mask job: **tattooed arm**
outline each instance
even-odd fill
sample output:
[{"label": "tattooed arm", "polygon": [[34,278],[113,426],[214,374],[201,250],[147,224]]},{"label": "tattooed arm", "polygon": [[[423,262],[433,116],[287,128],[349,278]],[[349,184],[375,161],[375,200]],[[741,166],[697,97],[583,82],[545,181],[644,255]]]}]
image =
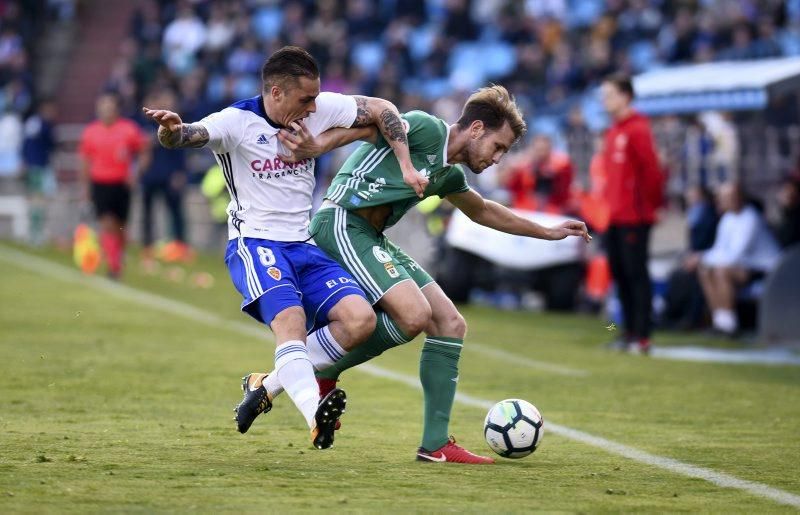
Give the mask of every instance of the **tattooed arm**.
[{"label": "tattooed arm", "polygon": [[209,135],[207,129],[201,124],[193,123],[195,124],[182,124],[177,128],[171,130],[164,126],[160,126],[158,132],[158,138],[161,145],[167,148],[200,148],[207,144],[209,140]]},{"label": "tattooed arm", "polygon": [[363,127],[369,125],[375,125],[382,134],[387,143],[391,146],[403,172],[404,181],[421,197],[429,181],[416,170],[411,160],[407,135],[398,110],[391,102],[379,98],[359,96],[354,96],[357,106],[357,115],[352,127]]},{"label": "tattooed arm", "polygon": [[163,147],[171,149],[178,148],[201,148],[209,142],[209,134],[206,128],[202,125],[197,123],[191,124],[184,124],[178,114],[167,110],[157,110],[142,108],[145,115],[159,124],[158,134],[158,140]]},{"label": "tattooed arm", "polygon": [[377,128],[373,125],[356,128],[348,128],[338,127],[332,128],[314,137],[303,121],[299,120],[291,123],[289,128],[281,129],[278,134],[278,138],[289,153],[278,155],[284,162],[291,163],[298,162],[308,158],[315,158],[332,150],[341,147],[358,140],[367,141],[374,144],[377,140]]}]

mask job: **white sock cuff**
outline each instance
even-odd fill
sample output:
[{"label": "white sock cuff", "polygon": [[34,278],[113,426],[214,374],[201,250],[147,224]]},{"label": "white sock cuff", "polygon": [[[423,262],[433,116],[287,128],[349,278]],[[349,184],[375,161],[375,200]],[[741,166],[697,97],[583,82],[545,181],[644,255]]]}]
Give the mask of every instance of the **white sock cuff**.
[{"label": "white sock cuff", "polygon": [[269,374],[262,382],[270,397],[270,398],[274,399],[278,395],[283,392],[283,388],[278,377],[277,368],[271,372]]},{"label": "white sock cuff", "polygon": [[275,353],[275,369],[278,370],[287,363],[293,360],[302,359],[309,360],[309,359],[305,343],[299,340],[291,340],[277,346]]},{"label": "white sock cuff", "polygon": [[323,350],[333,362],[337,361],[343,357],[347,352],[336,340],[330,331],[329,326],[325,326],[315,332],[315,334],[320,346]]}]

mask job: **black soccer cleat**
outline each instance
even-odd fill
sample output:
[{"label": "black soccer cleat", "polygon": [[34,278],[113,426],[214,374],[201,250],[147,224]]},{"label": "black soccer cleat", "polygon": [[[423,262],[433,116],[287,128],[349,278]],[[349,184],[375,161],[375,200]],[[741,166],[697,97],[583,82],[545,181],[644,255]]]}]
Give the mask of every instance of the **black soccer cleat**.
[{"label": "black soccer cleat", "polygon": [[313,446],[318,449],[325,449],[329,448],[333,445],[335,428],[339,417],[345,412],[346,402],[346,395],[344,391],[338,388],[334,388],[325,396],[321,400],[315,415],[316,426],[311,432]]},{"label": "black soccer cleat", "polygon": [[256,418],[261,414],[269,412],[273,407],[263,383],[268,374],[252,373],[242,378],[243,399],[234,409],[237,426],[238,431],[243,434],[247,432]]}]

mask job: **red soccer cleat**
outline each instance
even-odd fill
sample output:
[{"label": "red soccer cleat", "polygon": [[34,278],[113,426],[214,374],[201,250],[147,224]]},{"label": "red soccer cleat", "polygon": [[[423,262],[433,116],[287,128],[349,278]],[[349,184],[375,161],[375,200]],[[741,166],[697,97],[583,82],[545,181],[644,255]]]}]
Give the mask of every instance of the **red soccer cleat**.
[{"label": "red soccer cleat", "polygon": [[436,451],[428,451],[420,447],[417,452],[416,460],[426,462],[446,462],[468,464],[491,464],[496,462],[493,458],[476,455],[456,444],[455,438],[451,436],[448,442]]},{"label": "red soccer cleat", "polygon": [[[338,379],[333,379],[321,378],[317,377],[316,380],[318,384],[320,396],[321,399],[325,398],[329,393],[335,389]],[[339,430],[341,426],[341,421],[337,419],[335,423],[335,430]]]}]

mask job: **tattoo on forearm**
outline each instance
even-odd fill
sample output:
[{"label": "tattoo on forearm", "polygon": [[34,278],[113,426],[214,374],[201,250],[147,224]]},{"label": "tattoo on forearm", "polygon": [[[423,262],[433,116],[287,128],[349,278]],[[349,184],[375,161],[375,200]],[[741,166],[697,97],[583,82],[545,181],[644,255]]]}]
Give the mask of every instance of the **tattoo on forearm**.
[{"label": "tattoo on forearm", "polygon": [[356,101],[357,109],[357,113],[356,118],[354,122],[351,127],[363,127],[372,123],[373,121],[367,108],[367,98],[362,96],[354,96]]},{"label": "tattoo on forearm", "polygon": [[158,134],[159,141],[165,148],[199,148],[204,146],[209,140],[209,135],[207,129],[203,126],[199,124],[182,124],[178,131],[170,131],[164,128],[159,129]]},{"label": "tattoo on forearm", "polygon": [[384,109],[380,115],[380,124],[379,126],[386,137],[391,141],[396,141],[406,145],[408,145],[407,137],[402,122],[397,114],[393,111],[389,109]]},{"label": "tattoo on forearm", "polygon": [[181,136],[182,146],[197,148],[204,146],[209,140],[209,135],[207,129],[203,126],[199,124],[184,124],[181,128]]},{"label": "tattoo on forearm", "polygon": [[389,142],[395,141],[403,144],[408,145],[406,133],[399,115],[395,110],[387,108],[383,109],[376,120],[368,107],[368,97],[360,96],[354,96],[357,107],[357,113],[356,118],[351,127],[354,128],[372,125],[376,125],[380,131]]},{"label": "tattoo on forearm", "polygon": [[160,126],[157,131],[157,135],[159,142],[163,147],[168,148],[175,148],[179,142],[180,138],[180,131],[169,131],[166,127]]}]

